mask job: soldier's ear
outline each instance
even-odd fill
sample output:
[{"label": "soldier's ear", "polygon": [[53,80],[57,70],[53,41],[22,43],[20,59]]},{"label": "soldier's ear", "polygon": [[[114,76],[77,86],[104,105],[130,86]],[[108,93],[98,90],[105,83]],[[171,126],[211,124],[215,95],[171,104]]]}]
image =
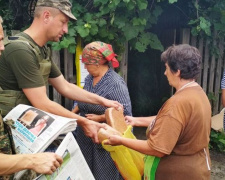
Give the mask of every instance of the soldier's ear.
[{"label": "soldier's ear", "polygon": [[46,10],[44,11],[43,12],[43,19],[44,23],[48,23],[51,18],[51,14],[50,11]]}]

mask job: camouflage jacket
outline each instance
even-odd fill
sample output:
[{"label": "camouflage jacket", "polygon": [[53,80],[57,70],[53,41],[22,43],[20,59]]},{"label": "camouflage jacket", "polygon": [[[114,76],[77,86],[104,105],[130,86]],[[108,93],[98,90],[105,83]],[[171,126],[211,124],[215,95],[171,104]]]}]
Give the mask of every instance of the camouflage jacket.
[{"label": "camouflage jacket", "polygon": [[[11,129],[5,122],[3,122],[2,116],[4,116],[14,107],[18,104],[30,104],[23,92],[10,90],[3,90],[0,86],[0,153],[9,154],[16,154],[12,136]],[[5,42],[5,46],[11,43],[16,42],[14,43],[20,42],[27,43],[29,48],[31,48],[36,55],[38,59],[40,66],[40,70],[46,82],[47,82],[48,73],[45,73],[50,71],[51,59],[50,60],[51,53],[48,47],[48,55],[46,59],[43,59],[40,52],[39,48],[33,43],[27,39],[23,37],[14,37],[14,39],[10,40],[7,37]],[[22,180],[30,180],[35,178],[37,174],[33,171],[29,170],[24,173],[24,175],[19,179]],[[5,176],[0,176],[0,180],[13,180],[14,175],[7,175]]]},{"label": "camouflage jacket", "polygon": [[[9,154],[16,154],[15,146],[14,144],[12,135],[10,126],[12,127],[13,125],[11,121],[6,123],[3,120],[1,114],[0,115],[0,153]],[[21,180],[31,180],[35,178],[36,177],[36,173],[34,172],[35,171],[29,170],[25,172],[20,179]],[[0,180],[13,180],[14,176],[14,174],[10,175],[8,175],[0,176]],[[1,158],[0,160],[1,162]]]},{"label": "camouflage jacket", "polygon": [[[15,150],[14,143],[13,143],[11,131],[9,126],[4,123],[1,114],[0,117],[0,153],[9,154],[15,154]],[[13,175],[8,175],[4,176],[0,176],[0,180],[9,180],[13,179]]]}]

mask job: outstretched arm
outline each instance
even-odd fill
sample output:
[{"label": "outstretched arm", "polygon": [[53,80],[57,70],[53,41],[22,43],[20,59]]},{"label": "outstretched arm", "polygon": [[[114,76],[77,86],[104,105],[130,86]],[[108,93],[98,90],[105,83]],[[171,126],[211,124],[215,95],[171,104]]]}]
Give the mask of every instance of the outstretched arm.
[{"label": "outstretched arm", "polygon": [[[23,91],[28,99],[34,107],[57,115],[66,117],[71,118],[77,119],[77,123],[82,127],[85,133],[88,137],[91,137],[94,142],[99,143],[97,136],[97,131],[98,133],[99,128],[104,128],[104,126],[105,125],[91,121],[84,117],[78,115],[66,109],[59,104],[55,102],[50,100],[47,96],[46,91],[46,87],[44,86],[40,87],[34,88],[29,88],[23,89]],[[77,93],[75,92],[74,92],[75,94]]]},{"label": "outstretched arm", "polygon": [[105,122],[106,121],[105,114],[100,115],[92,114],[85,114],[85,117],[90,120],[97,122]]},{"label": "outstretched arm", "polygon": [[155,150],[148,145],[147,140],[141,140],[125,138],[117,135],[113,135],[109,137],[109,139],[104,142],[104,144],[113,145],[123,145],[127,147],[135,150],[144,154],[160,157],[163,157],[165,154]]},{"label": "outstretched arm", "polygon": [[148,127],[151,122],[157,117],[155,116],[143,117],[139,117],[125,116],[125,120],[128,125],[142,127]]},{"label": "outstretched arm", "polygon": [[38,173],[43,174],[51,174],[62,164],[63,160],[60,156],[54,153],[48,153],[28,154],[23,154],[11,155],[1,154],[0,152],[0,175],[5,175],[12,174],[19,171],[27,169],[29,169],[33,170]]},{"label": "outstretched arm", "polygon": [[70,83],[64,79],[63,75],[58,76],[60,77],[54,78],[50,78],[49,81],[58,92],[64,96],[70,99],[82,102],[84,102],[92,104],[99,104],[108,107],[113,107],[117,108],[122,107],[122,105],[116,101],[106,99],[102,97],[97,95],[98,94],[91,93],[71,83]]}]

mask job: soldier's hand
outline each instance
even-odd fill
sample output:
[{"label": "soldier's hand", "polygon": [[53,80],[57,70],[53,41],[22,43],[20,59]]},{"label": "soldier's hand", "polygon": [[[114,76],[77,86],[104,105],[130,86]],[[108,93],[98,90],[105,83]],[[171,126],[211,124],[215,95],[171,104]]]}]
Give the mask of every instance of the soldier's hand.
[{"label": "soldier's hand", "polygon": [[98,137],[98,132],[100,128],[104,128],[105,129],[106,127],[104,123],[102,124],[92,121],[88,120],[86,120],[82,125],[82,127],[84,131],[86,136],[90,137],[94,143],[100,143]]},{"label": "soldier's hand", "polygon": [[60,156],[54,153],[50,153],[46,152],[47,153],[39,153],[30,155],[31,157],[31,169],[38,173],[45,174],[51,174],[62,164],[63,160]]}]

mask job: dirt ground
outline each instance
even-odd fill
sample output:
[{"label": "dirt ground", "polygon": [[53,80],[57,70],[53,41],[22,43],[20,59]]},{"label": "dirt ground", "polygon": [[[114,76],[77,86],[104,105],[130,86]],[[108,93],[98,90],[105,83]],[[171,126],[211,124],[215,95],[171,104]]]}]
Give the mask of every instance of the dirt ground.
[{"label": "dirt ground", "polygon": [[[212,150],[210,150],[210,155],[212,164],[211,171],[211,180],[225,180],[225,153],[220,153],[216,151]],[[146,128],[136,128],[138,127],[134,128],[134,132],[135,136],[139,139],[145,139],[145,132]]]},{"label": "dirt ground", "polygon": [[211,150],[210,152],[211,162],[212,160],[211,176],[211,180],[225,180],[225,153],[221,153],[214,151]]}]

